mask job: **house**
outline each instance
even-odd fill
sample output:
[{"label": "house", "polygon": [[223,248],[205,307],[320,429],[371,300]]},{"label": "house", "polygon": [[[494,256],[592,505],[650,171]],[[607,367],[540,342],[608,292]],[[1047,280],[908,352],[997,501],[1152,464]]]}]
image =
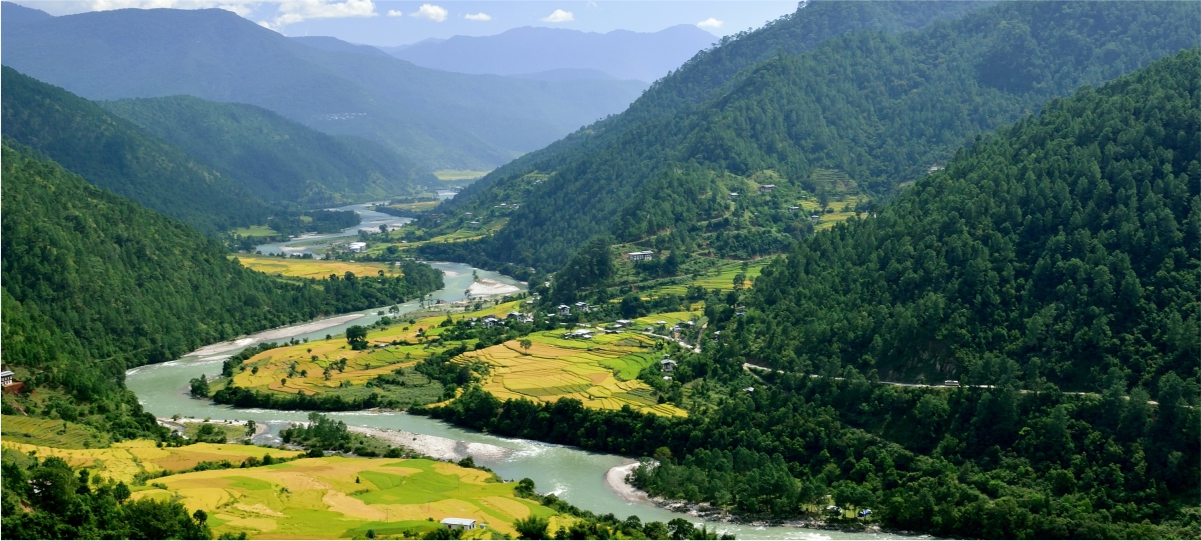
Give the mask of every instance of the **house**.
[{"label": "house", "polygon": [[638,251],[636,252],[630,252],[626,254],[628,260],[633,261],[647,261],[653,259],[654,255],[654,251]]},{"label": "house", "polygon": [[576,309],[582,312],[590,312],[591,308],[589,304],[581,301],[574,304]]},{"label": "house", "polygon": [[811,222],[816,224],[820,221],[821,217],[821,216],[817,214],[814,214],[810,216],[810,218]]},{"label": "house", "polygon": [[756,390],[755,389],[752,385],[752,387],[748,387],[743,389],[744,392],[752,393]]},{"label": "house", "polygon": [[3,370],[5,371],[0,372],[0,386],[6,387],[13,384],[14,380],[14,372],[7,370]]},{"label": "house", "polygon": [[441,524],[448,529],[455,530],[455,529],[462,530],[472,530],[476,529],[477,521],[473,519],[457,518],[449,517],[442,520]]},{"label": "house", "polygon": [[800,207],[795,206],[791,206],[787,208],[790,213],[795,213],[796,211],[800,209]]},{"label": "house", "polygon": [[773,191],[774,190],[776,186],[773,184],[765,184],[767,185],[762,185],[759,187],[759,191],[764,193]]},{"label": "house", "polygon": [[348,245],[348,251],[355,253],[360,253],[364,252],[367,246],[367,242],[353,242]]},{"label": "house", "polygon": [[735,192],[731,192],[730,191],[729,196],[731,199],[736,198],[739,196],[739,193]]},{"label": "house", "polygon": [[959,381],[955,380],[945,380],[944,385],[944,386],[951,387],[958,387],[960,386]]},{"label": "house", "polygon": [[617,321],[616,319],[616,324],[623,325],[621,326],[626,326],[630,325],[633,321],[626,319],[618,319]]},{"label": "house", "polygon": [[664,359],[660,361],[660,363],[662,372],[670,373],[674,371],[675,366],[678,365],[676,361],[669,359]]},{"label": "house", "polygon": [[570,315],[570,306],[566,305],[558,305],[558,312],[560,316],[566,316]]},{"label": "house", "polygon": [[490,315],[483,318],[482,322],[485,328],[491,328],[499,323],[499,319],[494,316]]},{"label": "house", "polygon": [[566,333],[563,336],[564,339],[579,339],[590,340],[592,337],[592,331],[585,329],[576,329],[576,330]]}]

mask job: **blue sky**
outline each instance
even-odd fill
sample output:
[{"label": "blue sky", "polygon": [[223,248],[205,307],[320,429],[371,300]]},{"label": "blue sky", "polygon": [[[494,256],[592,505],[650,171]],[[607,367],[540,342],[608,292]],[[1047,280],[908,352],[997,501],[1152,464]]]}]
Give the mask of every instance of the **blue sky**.
[{"label": "blue sky", "polygon": [[529,26],[559,27],[592,32],[606,32],[619,29],[650,32],[681,24],[697,24],[719,37],[755,27],[798,9],[796,0],[686,1],[682,0],[574,1],[538,0],[514,1],[501,0],[451,1],[295,0],[285,2],[259,2],[244,0],[16,0],[20,4],[61,15],[97,10],[136,7],[210,8],[223,7],[289,36],[326,35],[357,43],[385,46],[407,44],[430,38],[446,38],[456,35],[494,35],[514,27]]}]

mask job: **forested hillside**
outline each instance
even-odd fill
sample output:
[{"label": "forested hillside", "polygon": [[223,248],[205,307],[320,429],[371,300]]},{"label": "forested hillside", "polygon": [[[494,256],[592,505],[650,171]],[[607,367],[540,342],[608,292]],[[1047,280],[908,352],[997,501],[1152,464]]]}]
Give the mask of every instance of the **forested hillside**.
[{"label": "forested hillside", "polygon": [[[944,170],[920,179],[871,219],[855,219],[816,234],[764,269],[749,291],[708,292],[702,354],[678,349],[672,385],[679,385],[690,414],[685,420],[583,408],[573,400],[547,404],[500,400],[474,388],[435,415],[488,432],[658,458],[635,471],[634,482],[653,496],[704,503],[747,517],[842,520],[828,505],[852,512],[869,508],[884,527],[947,537],[988,538],[1196,538],[1201,454],[1198,372],[1201,251],[1201,50],[1194,47],[1098,88],[1086,87],[956,154]],[[897,386],[882,379],[922,376],[939,385]],[[642,380],[658,380],[659,372],[648,369]],[[961,380],[943,387],[943,377]]]},{"label": "forested hillside", "polygon": [[182,149],[159,140],[132,123],[108,112],[99,106],[64,90],[30,78],[5,66],[0,73],[4,135],[35,148],[93,183],[210,234],[237,227],[265,223],[272,212],[268,206],[229,177],[198,161]]},{"label": "forested hillside", "polygon": [[420,184],[435,185],[436,178],[422,168],[372,141],[348,136],[332,136],[319,132],[262,108],[250,105],[212,102],[188,96],[175,96],[162,98],[132,99],[99,103],[108,111],[135,123],[156,137],[181,148],[210,165],[241,186],[268,202],[318,206],[414,193]]},{"label": "forested hillside", "polygon": [[797,186],[816,193],[828,188],[815,174],[826,169],[844,174],[871,193],[887,196],[896,185],[916,179],[977,135],[1038,109],[1042,102],[1084,84],[1097,84],[1196,44],[1201,15],[1188,4],[1168,2],[1011,2],[973,11],[957,20],[935,23],[921,30],[897,35],[874,30],[842,34],[801,55],[780,53],[742,75],[727,90],[698,107],[639,124],[583,153],[566,152],[567,159],[540,162],[537,176],[520,169],[459,207],[463,211],[485,211],[500,201],[521,204],[495,235],[478,248],[495,261],[518,263],[548,270],[561,266],[574,248],[593,235],[609,232],[620,241],[641,241],[668,232],[677,236],[686,224],[722,218],[726,206],[710,204],[723,196],[728,183],[716,177],[731,174],[746,178],[768,170],[779,177],[776,185]]},{"label": "forested hillside", "polygon": [[990,4],[982,1],[902,1],[874,2],[818,0],[804,3],[792,14],[770,22],[761,28],[721,38],[719,46],[703,50],[681,66],[656,82],[622,113],[587,126],[544,148],[516,159],[469,187],[449,205],[458,205],[495,183],[504,184],[533,171],[549,171],[588,152],[612,143],[621,135],[649,121],[669,116],[699,105],[720,94],[720,89],[730,86],[749,68],[779,53],[798,54],[810,50],[823,41],[844,33],[868,29],[896,32],[921,28],[937,20],[955,18],[966,12]]},{"label": "forested hillside", "polygon": [[[318,281],[285,282],[244,268],[228,256],[223,246],[186,226],[93,185],[26,148],[13,148],[6,142],[3,151],[3,206],[2,235],[4,360],[30,388],[43,390],[38,397],[23,396],[22,400],[47,416],[53,411],[66,420],[83,419],[125,437],[140,431],[153,431],[153,421],[125,414],[140,411],[133,397],[119,386],[126,368],[173,359],[203,345],[235,337],[241,334],[329,314],[402,302],[441,287],[441,274],[425,265],[415,265],[405,277],[339,277]],[[52,399],[60,389],[68,400]]]}]

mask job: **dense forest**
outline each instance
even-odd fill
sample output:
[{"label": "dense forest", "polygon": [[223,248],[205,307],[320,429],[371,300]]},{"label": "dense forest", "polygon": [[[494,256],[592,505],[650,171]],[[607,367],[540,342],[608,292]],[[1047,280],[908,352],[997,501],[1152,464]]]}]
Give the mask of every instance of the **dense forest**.
[{"label": "dense forest", "polygon": [[[854,220],[800,243],[787,257],[767,267],[750,291],[708,292],[705,309],[711,325],[702,354],[676,350],[675,382],[687,388],[688,419],[586,409],[572,399],[550,404],[499,400],[473,387],[447,407],[428,410],[436,416],[488,432],[657,458],[637,469],[633,482],[653,495],[710,504],[749,517],[816,516],[830,503],[849,510],[870,508],[885,527],[956,537],[1013,538],[1197,538],[1201,530],[1195,511],[1201,467],[1201,420],[1197,371],[1201,226],[1201,161],[1201,51],[1193,48],[1097,89],[1087,87],[957,154],[945,170],[925,177],[870,219]],[[960,378],[962,386],[899,386],[880,382],[889,369],[896,375]]]},{"label": "dense forest", "polygon": [[155,431],[153,419],[141,414],[135,399],[120,385],[126,368],[172,359],[206,344],[323,315],[399,303],[442,287],[442,273],[426,265],[409,261],[400,277],[344,275],[321,280],[283,281],[246,269],[229,257],[221,245],[182,224],[94,186],[28,148],[3,147],[3,326],[6,367],[11,367],[30,389],[62,390],[68,400],[32,401],[27,405],[58,412],[61,418],[93,423],[122,437]]},{"label": "dense forest", "polygon": [[38,150],[95,185],[112,191],[152,209],[177,219],[205,233],[213,234],[237,227],[266,223],[273,210],[235,181],[177,147],[161,141],[130,122],[106,111],[102,107],[61,89],[30,78],[5,66],[1,76],[4,135]]},{"label": "dense forest", "polygon": [[871,29],[842,34],[796,56],[781,52],[741,74],[735,83],[705,104],[643,122],[581,155],[566,152],[563,161],[549,157],[532,167],[516,171],[455,208],[476,215],[443,218],[437,226],[448,230],[485,216],[506,222],[496,234],[478,242],[475,250],[496,261],[523,264],[548,272],[564,264],[573,250],[593,235],[611,233],[623,242],[650,240],[700,222],[720,221],[729,210],[722,197],[757,174],[769,171],[779,179],[771,183],[816,192],[828,189],[817,174],[827,169],[847,175],[867,193],[888,197],[897,185],[920,177],[977,135],[1036,110],[1048,99],[1068,93],[1081,84],[1098,84],[1195,44],[1201,16],[1187,4],[1168,2],[1010,2],[972,11],[958,19],[931,24],[922,29],[898,35]]},{"label": "dense forest", "polygon": [[436,177],[373,141],[346,136],[337,137],[321,133],[268,110],[250,105],[212,102],[189,96],[173,96],[161,98],[131,99],[99,103],[107,110],[137,124],[155,137],[186,150],[265,201],[313,206],[362,201],[415,192],[419,184],[432,185],[438,183]]}]

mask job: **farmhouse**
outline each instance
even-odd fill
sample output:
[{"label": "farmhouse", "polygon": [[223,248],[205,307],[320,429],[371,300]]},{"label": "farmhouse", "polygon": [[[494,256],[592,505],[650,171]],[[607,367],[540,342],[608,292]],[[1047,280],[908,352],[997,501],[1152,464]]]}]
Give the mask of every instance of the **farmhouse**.
[{"label": "farmhouse", "polygon": [[660,361],[661,371],[669,373],[673,372],[677,362],[673,360],[669,359],[664,359]]},{"label": "farmhouse", "polygon": [[821,216],[817,214],[813,214],[810,218],[812,223],[817,223],[821,220]]},{"label": "farmhouse", "polygon": [[565,316],[570,315],[570,306],[564,304],[558,306],[558,311],[559,315]]},{"label": "farmhouse", "polygon": [[582,312],[591,312],[591,306],[585,302],[578,302],[574,304],[576,309]]},{"label": "farmhouse", "polygon": [[789,208],[788,206],[788,211],[791,213],[795,213],[801,207],[794,206],[790,206]]},{"label": "farmhouse", "polygon": [[449,517],[442,520],[440,523],[448,529],[455,530],[455,529],[462,530],[472,530],[476,529],[477,521],[473,519],[457,518]]},{"label": "farmhouse", "polygon": [[645,261],[653,259],[654,255],[654,251],[637,251],[627,253],[627,259],[631,261]]},{"label": "farmhouse", "polygon": [[731,192],[730,191],[729,196],[731,199],[736,198],[740,195],[739,194],[738,192]]},{"label": "farmhouse", "polygon": [[773,184],[765,184],[767,185],[762,185],[759,187],[759,191],[762,192],[770,192],[774,190],[776,186]]},{"label": "farmhouse", "polygon": [[353,242],[348,245],[348,251],[355,253],[360,253],[364,252],[368,244],[364,242]]},{"label": "farmhouse", "polygon": [[14,373],[8,370],[0,371],[0,386],[6,387],[13,384],[14,378]]}]

